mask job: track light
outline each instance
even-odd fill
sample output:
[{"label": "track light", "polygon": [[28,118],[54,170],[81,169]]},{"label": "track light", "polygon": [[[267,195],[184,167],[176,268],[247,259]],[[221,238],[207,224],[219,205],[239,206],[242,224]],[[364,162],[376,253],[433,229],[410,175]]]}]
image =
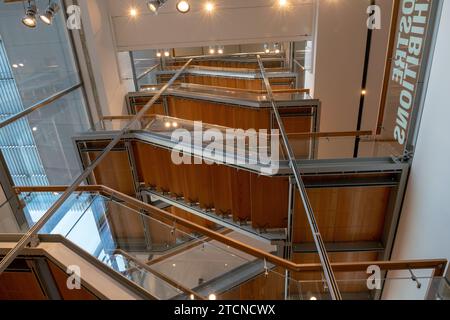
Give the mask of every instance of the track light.
[{"label": "track light", "polygon": [[182,0],[177,3],[176,7],[179,12],[184,14],[185,13],[189,12],[190,9],[190,5],[188,1],[186,0]]},{"label": "track light", "polygon": [[26,26],[30,28],[35,28],[37,24],[36,17],[37,12],[37,8],[34,2],[28,1],[28,4],[26,8],[25,9],[25,15],[22,19],[22,23]]},{"label": "track light", "polygon": [[168,1],[166,0],[150,0],[152,1],[148,1],[147,4],[148,9],[156,15],[161,7]]},{"label": "track light", "polygon": [[59,9],[59,5],[56,3],[50,3],[49,1],[49,4],[46,10],[45,14],[41,15],[40,16],[41,21],[48,25],[51,25],[53,21],[53,19],[55,15],[58,11]]}]

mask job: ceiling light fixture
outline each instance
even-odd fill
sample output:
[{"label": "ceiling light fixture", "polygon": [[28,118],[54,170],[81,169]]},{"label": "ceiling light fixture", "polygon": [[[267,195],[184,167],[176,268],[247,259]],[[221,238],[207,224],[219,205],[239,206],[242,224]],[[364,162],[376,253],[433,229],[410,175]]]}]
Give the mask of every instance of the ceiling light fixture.
[{"label": "ceiling light fixture", "polygon": [[270,48],[269,44],[265,43],[264,46],[264,52],[267,54],[271,53],[270,52]]},{"label": "ceiling light fixture", "polygon": [[215,48],[212,46],[210,46],[209,49],[209,54],[215,54]]},{"label": "ceiling light fixture", "polygon": [[170,55],[170,52],[167,48],[164,52],[164,56],[167,57],[171,56]]},{"label": "ceiling light fixture", "polygon": [[189,2],[185,0],[182,0],[177,3],[176,7],[179,12],[184,14],[190,11],[190,6]]},{"label": "ceiling light fixture", "polygon": [[287,6],[288,2],[287,0],[278,0],[279,5],[280,7],[284,7]]},{"label": "ceiling light fixture", "polygon": [[223,54],[224,52],[224,46],[219,46],[217,51],[219,55],[220,54]]},{"label": "ceiling light fixture", "polygon": [[55,14],[57,13],[59,9],[59,5],[56,3],[50,3],[50,1],[49,0],[49,4],[45,12],[45,14],[40,15],[40,18],[45,24],[50,25],[52,24]]},{"label": "ceiling light fixture", "polygon": [[22,23],[26,26],[30,28],[35,28],[37,24],[36,17],[37,12],[37,8],[35,3],[29,0],[26,9],[24,6],[25,11],[25,15],[22,19]]},{"label": "ceiling light fixture", "polygon": [[148,9],[156,15],[157,15],[159,10],[167,1],[168,0],[151,0],[153,1],[148,1],[147,4]]},{"label": "ceiling light fixture", "polygon": [[138,10],[136,8],[132,7],[131,9],[130,7],[129,14],[132,18],[135,18],[138,14]]},{"label": "ceiling light fixture", "polygon": [[210,13],[214,11],[215,7],[214,3],[212,2],[207,2],[205,5],[205,10]]},{"label": "ceiling light fixture", "polygon": [[156,56],[160,58],[161,56],[162,58],[162,54],[161,51],[157,51]]}]

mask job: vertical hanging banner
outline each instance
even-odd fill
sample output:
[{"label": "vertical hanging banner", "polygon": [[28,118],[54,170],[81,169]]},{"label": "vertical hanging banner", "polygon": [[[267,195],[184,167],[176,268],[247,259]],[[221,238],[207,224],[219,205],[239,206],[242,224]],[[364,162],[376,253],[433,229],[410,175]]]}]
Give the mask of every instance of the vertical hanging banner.
[{"label": "vertical hanging banner", "polygon": [[384,140],[391,141],[393,149],[398,157],[404,153],[407,141],[409,131],[414,129],[411,124],[416,122],[414,118],[418,115],[415,111],[419,91],[422,90],[422,85],[419,80],[426,67],[425,54],[430,45],[428,34],[430,31],[430,19],[433,5],[435,1],[429,0],[400,0],[398,12],[396,31],[389,63],[391,69],[387,71],[386,76],[389,75],[388,84],[385,88],[384,95],[385,99],[381,109],[379,121],[379,133]]}]

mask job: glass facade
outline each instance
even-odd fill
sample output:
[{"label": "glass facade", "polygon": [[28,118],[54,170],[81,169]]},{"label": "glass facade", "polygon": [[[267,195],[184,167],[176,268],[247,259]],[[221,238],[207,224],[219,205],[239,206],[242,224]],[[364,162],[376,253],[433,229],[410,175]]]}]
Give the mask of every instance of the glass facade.
[{"label": "glass facade", "polygon": [[[6,119],[59,93],[80,84],[80,79],[70,37],[65,22],[64,9],[59,10],[53,20],[53,25],[47,26],[39,21],[35,29],[26,28],[20,21],[24,13],[23,3],[6,4],[2,2],[0,8],[0,113],[2,120]],[[62,96],[41,108],[34,111],[27,116],[0,129],[0,147],[15,185],[41,185],[70,184],[79,173],[80,169],[71,139],[76,134],[88,130],[90,126],[83,92],[81,87]],[[39,7],[45,4],[37,3]],[[62,3],[58,2],[62,9]]]}]

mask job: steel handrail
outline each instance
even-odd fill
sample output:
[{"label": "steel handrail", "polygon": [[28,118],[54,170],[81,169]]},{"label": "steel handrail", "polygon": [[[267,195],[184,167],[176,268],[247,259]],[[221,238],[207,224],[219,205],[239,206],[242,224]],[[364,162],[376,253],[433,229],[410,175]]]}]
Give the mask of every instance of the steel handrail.
[{"label": "steel handrail", "polygon": [[0,129],[14,122],[43,107],[48,105],[56,100],[73,91],[81,87],[82,87],[82,83],[79,83],[75,85],[59,92],[52,95],[44,100],[39,102],[24,110],[1,122],[0,123]]}]

